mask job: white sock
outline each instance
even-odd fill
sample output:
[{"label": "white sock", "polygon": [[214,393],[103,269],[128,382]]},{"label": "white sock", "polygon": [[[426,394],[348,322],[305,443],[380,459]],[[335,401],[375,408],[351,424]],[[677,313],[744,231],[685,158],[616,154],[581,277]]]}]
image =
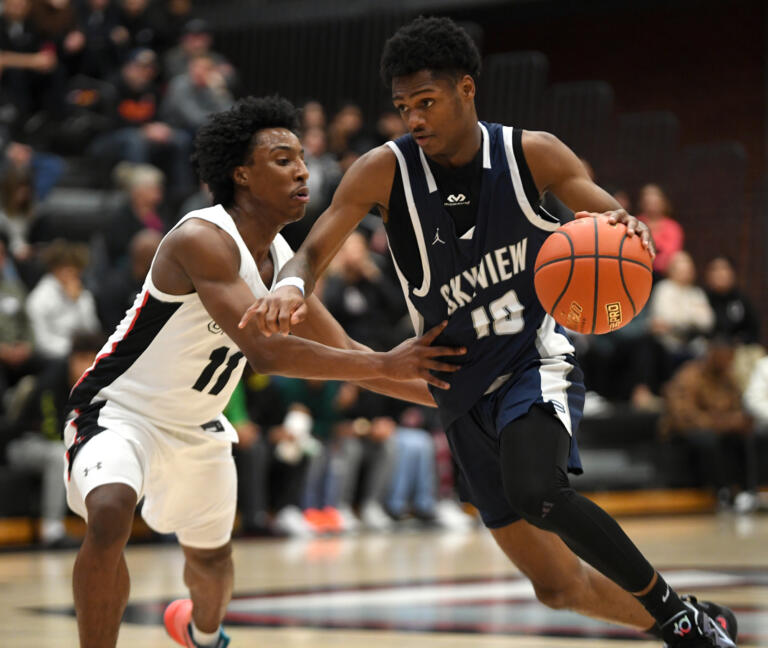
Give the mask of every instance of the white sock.
[{"label": "white sock", "polygon": [[215,646],[218,641],[220,635],[221,629],[219,626],[213,633],[206,633],[198,629],[194,622],[190,623],[192,637],[196,644],[202,648]]}]

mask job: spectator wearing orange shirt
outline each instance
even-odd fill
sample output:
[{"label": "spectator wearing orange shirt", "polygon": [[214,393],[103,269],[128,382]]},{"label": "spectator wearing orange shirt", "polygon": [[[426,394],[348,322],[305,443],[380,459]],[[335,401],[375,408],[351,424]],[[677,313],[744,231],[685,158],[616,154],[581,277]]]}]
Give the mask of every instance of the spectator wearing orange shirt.
[{"label": "spectator wearing orange shirt", "polygon": [[112,117],[113,128],[93,140],[90,149],[91,155],[110,164],[123,160],[138,163],[155,163],[165,171],[169,179],[169,186],[185,197],[196,188],[189,158],[191,153],[192,137],[188,132],[171,126],[160,119],[159,114],[160,92],[157,86],[158,62],[156,53],[152,49],[141,48],[132,51],[125,63],[115,84],[117,101]]},{"label": "spectator wearing orange shirt", "polygon": [[658,276],[665,276],[672,256],[677,252],[683,249],[684,239],[684,232],[679,223],[671,217],[671,205],[666,195],[658,185],[648,184],[641,189],[639,204],[639,219],[649,227],[656,246],[656,256],[653,263],[654,273]]}]

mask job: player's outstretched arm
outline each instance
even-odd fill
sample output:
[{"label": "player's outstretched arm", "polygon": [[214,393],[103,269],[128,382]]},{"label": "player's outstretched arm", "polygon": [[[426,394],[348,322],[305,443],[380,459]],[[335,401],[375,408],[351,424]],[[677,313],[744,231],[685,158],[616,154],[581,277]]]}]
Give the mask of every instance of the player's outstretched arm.
[{"label": "player's outstretched arm", "polygon": [[387,206],[395,167],[395,156],[389,148],[382,146],[370,151],[357,160],[346,173],[335,193],[331,204],[317,220],[294,257],[285,265],[278,276],[278,283],[298,279],[303,285],[303,291],[294,285],[284,284],[274,290],[269,296],[259,299],[245,311],[240,324],[243,328],[249,321],[253,321],[260,331],[267,336],[277,332],[286,334],[308,315],[303,300],[312,293],[316,279],[320,276],[348,236],[371,210],[378,205]]},{"label": "player's outstretched arm", "polygon": [[640,235],[644,246],[654,255],[653,241],[647,226],[621,208],[620,204],[607,192],[592,181],[585,167],[572,150],[552,134],[544,132],[523,131],[522,142],[525,157],[540,194],[550,191],[575,212],[575,217],[579,218],[601,215],[607,216],[612,222],[620,222],[626,225],[628,235],[632,236],[636,233]]},{"label": "player's outstretched arm", "polygon": [[153,272],[153,281],[160,290],[171,292],[161,282],[175,271],[189,282],[189,290],[195,290],[210,315],[238,346],[256,371],[293,377],[358,381],[369,379],[388,378],[394,380],[422,379],[440,388],[449,388],[448,384],[433,375],[432,371],[455,371],[459,366],[442,361],[439,357],[459,355],[463,350],[430,346],[445,326],[437,326],[420,338],[410,339],[387,353],[335,348],[293,336],[264,337],[253,327],[242,329],[238,327],[240,316],[253,300],[253,293],[239,274],[239,251],[231,237],[212,224],[193,220],[185,224],[167,238],[159,253]]},{"label": "player's outstretched arm", "polygon": [[[307,318],[293,328],[293,334],[320,343],[333,347],[371,351],[368,347],[352,339],[316,296],[312,295],[306,299],[307,313]],[[427,382],[421,379],[402,381],[383,379],[370,379],[356,382],[361,386],[372,391],[402,400],[432,407],[437,406],[427,386]]]}]

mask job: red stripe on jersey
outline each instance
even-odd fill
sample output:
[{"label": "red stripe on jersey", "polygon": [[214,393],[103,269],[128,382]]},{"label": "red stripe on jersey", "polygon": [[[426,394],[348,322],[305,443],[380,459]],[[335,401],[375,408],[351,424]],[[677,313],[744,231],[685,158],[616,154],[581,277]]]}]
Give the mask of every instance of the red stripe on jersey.
[{"label": "red stripe on jersey", "polygon": [[132,330],[139,316],[149,297],[149,291],[146,289],[141,303],[138,307],[134,316],[129,326],[122,337],[114,342],[110,350],[98,356],[90,368],[86,370],[77,382],[73,387],[70,393],[76,389],[80,384],[96,367],[101,360],[108,357],[114,353],[119,343],[123,341]]},{"label": "red stripe on jersey", "polygon": [[[71,424],[75,429],[72,446],[66,450],[65,455],[65,460],[68,466],[69,465],[70,459],[70,449],[76,443],[79,432],[79,430],[76,422],[77,418],[80,414],[79,409],[74,409],[75,416],[73,420],[72,420]],[[70,481],[71,476],[71,472],[69,469],[67,472],[67,481]]]}]

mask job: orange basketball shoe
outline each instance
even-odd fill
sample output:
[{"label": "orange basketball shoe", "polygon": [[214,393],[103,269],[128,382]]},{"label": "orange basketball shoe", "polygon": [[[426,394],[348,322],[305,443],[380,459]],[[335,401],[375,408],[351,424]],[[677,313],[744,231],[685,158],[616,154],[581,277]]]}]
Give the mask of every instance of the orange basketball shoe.
[{"label": "orange basketball shoe", "polygon": [[[169,604],[164,612],[163,619],[166,630],[171,638],[179,644],[187,648],[203,648],[191,638],[191,626],[192,604],[191,599],[177,599]],[[225,648],[229,645],[230,639],[222,630],[216,645],[210,648]]]}]

